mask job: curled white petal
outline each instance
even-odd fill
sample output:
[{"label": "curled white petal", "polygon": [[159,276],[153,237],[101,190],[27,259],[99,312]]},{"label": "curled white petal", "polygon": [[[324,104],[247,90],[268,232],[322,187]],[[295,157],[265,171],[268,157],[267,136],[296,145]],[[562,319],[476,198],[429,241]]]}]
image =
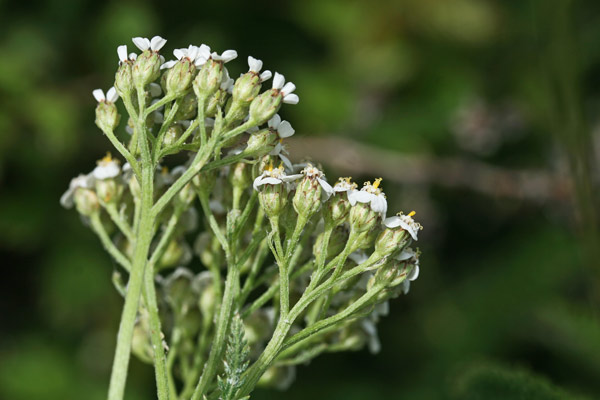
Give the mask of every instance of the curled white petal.
[{"label": "curled white petal", "polygon": [[180,60],[187,55],[187,49],[176,49],[173,51],[173,55],[179,60]]},{"label": "curled white petal", "polygon": [[281,117],[278,115],[280,114],[276,114],[270,119],[269,119],[267,123],[269,128],[271,128],[277,130],[281,122]]},{"label": "curled white petal", "polygon": [[113,178],[119,175],[121,170],[119,164],[116,162],[107,162],[109,163],[104,163],[97,166],[92,172],[93,178],[100,180]]},{"label": "curled white petal", "polygon": [[419,265],[417,264],[415,264],[408,275],[406,279],[409,281],[413,281],[417,279],[419,275],[420,271]]},{"label": "curled white petal", "polygon": [[395,215],[395,216],[390,217],[385,219],[383,222],[384,225],[388,228],[395,228],[401,225],[401,221],[402,222],[400,217]]},{"label": "curled white petal", "polygon": [[376,212],[381,213],[384,217],[387,211],[387,201],[384,195],[380,194],[378,195],[374,195],[373,199],[371,201],[371,209]]},{"label": "curled white petal", "polygon": [[333,189],[326,180],[323,179],[319,177],[317,177],[317,180],[321,186],[323,190],[326,194],[326,197],[329,198],[333,193]]},{"label": "curled white petal", "polygon": [[263,62],[262,61],[251,56],[248,56],[248,59],[249,71],[256,72],[256,73],[260,72],[263,66]]},{"label": "curled white petal", "polygon": [[293,174],[291,175],[287,175],[282,178],[283,181],[287,182],[291,182],[301,178],[305,175],[301,174]]},{"label": "curled white petal", "polygon": [[168,61],[162,64],[160,68],[161,70],[164,69],[168,69],[173,67],[177,62],[178,61],[172,60],[170,61]]},{"label": "curled white petal", "polygon": [[292,171],[293,170],[293,166],[289,158],[280,151],[277,155],[281,160],[288,171]]}]

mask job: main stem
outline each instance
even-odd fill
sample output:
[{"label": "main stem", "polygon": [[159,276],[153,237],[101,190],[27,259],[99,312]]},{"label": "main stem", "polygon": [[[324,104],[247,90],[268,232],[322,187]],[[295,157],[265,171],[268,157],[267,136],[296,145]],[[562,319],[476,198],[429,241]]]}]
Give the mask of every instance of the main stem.
[{"label": "main stem", "polygon": [[153,226],[153,217],[151,212],[153,200],[153,170],[151,164],[142,166],[141,187],[142,191],[140,207],[140,216],[139,225],[135,228],[137,237],[128,287],[120,323],[110,382],[108,400],[119,400],[123,399],[130,355],[132,338],[139,302],[144,280],[144,274],[148,253],[152,238]]}]

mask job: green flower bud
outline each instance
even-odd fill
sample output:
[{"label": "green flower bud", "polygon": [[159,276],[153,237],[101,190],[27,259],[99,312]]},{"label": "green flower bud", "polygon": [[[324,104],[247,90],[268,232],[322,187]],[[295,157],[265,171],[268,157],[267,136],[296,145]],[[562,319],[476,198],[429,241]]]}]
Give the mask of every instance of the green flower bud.
[{"label": "green flower bud", "polygon": [[164,253],[160,259],[157,264],[157,270],[169,268],[173,267],[177,265],[186,264],[191,260],[191,250],[186,242],[182,240],[175,240],[170,241]]},{"label": "green flower bud", "polygon": [[90,216],[93,214],[98,212],[100,207],[99,203],[98,198],[95,192],[89,189],[82,188],[78,188],[74,194],[74,201],[77,211],[84,216]]},{"label": "green flower bud", "polygon": [[333,194],[329,201],[325,205],[323,209],[323,216],[326,223],[333,226],[337,226],[345,222],[348,216],[351,206],[348,200],[347,194],[355,190],[356,188],[356,184],[352,182],[350,177],[346,178],[340,178],[333,188]]},{"label": "green flower bud", "polygon": [[219,89],[222,80],[224,67],[222,61],[217,61],[210,58],[200,69],[193,83],[194,92],[198,98],[207,98],[215,93]]},{"label": "green flower bud", "polygon": [[[332,232],[327,245],[327,255],[326,260],[340,253],[343,249],[348,239],[348,231],[343,227],[336,227]],[[317,236],[317,237],[313,246],[313,253],[317,259],[321,259],[321,253],[323,244],[324,236],[324,231]]]},{"label": "green flower bud", "polygon": [[179,61],[174,64],[172,68],[170,68],[165,84],[168,95],[178,97],[182,95],[191,87],[194,76],[196,72],[196,67],[193,61],[186,57],[182,57]]},{"label": "green flower bud", "polygon": [[132,66],[133,62],[129,60],[121,63],[115,75],[115,88],[119,96],[123,98],[129,98],[134,89],[134,86],[132,74]]},{"label": "green flower bud", "polygon": [[265,123],[277,113],[281,106],[283,98],[278,90],[272,89],[261,94],[253,100],[251,104],[250,103],[249,114],[250,120],[253,121],[257,125],[261,125]]},{"label": "green flower bud", "polygon": [[103,203],[107,204],[112,203],[117,203],[121,196],[123,189],[122,184],[114,179],[101,179],[96,181],[95,185],[97,197],[101,199]]},{"label": "green flower bud", "polygon": [[380,217],[379,214],[372,210],[369,204],[362,203],[358,203],[350,208],[349,219],[350,225],[353,230],[357,232],[363,232],[368,231],[375,227],[380,221]]},{"label": "green flower bud", "polygon": [[188,120],[195,118],[197,115],[197,101],[196,97],[193,93],[189,93],[184,96],[181,102],[174,119],[177,121]]},{"label": "green flower bud", "polygon": [[231,166],[228,178],[229,181],[232,186],[244,190],[249,187],[251,181],[250,170],[250,166],[246,163],[240,162]]},{"label": "green flower bud", "polygon": [[273,150],[276,144],[278,138],[277,134],[273,132],[269,129],[265,129],[251,134],[248,140],[246,150],[247,152],[257,156],[262,156],[267,154]]},{"label": "green flower bud", "polygon": [[375,243],[375,251],[383,256],[387,256],[400,249],[404,247],[408,244],[408,240],[406,230],[399,228],[385,228],[379,235]]},{"label": "green flower bud", "polygon": [[132,68],[132,76],[135,87],[139,88],[143,88],[148,84],[159,78],[160,74],[160,69],[162,62],[161,58],[157,51],[149,49],[142,52],[136,59]]},{"label": "green flower bud", "polygon": [[132,353],[141,361],[145,363],[152,364],[154,360],[154,354],[149,332],[147,328],[146,328],[138,321],[134,327],[132,341],[131,346]]},{"label": "green flower bud", "polygon": [[259,198],[260,204],[267,217],[270,218],[278,217],[281,213],[286,204],[287,200],[286,191],[282,184],[264,184],[259,194]]},{"label": "green flower bud", "polygon": [[[120,116],[117,109],[116,105],[114,103],[107,100],[104,100],[99,102],[96,108],[96,125],[103,131],[108,131],[112,132],[118,125],[120,120]],[[111,93],[110,89],[107,93]]]},{"label": "green flower bud", "polygon": [[164,146],[169,146],[174,144],[181,136],[183,132],[181,125],[171,125],[167,130],[164,136],[163,141]]},{"label": "green flower bud", "polygon": [[226,102],[228,97],[228,92],[225,90],[219,89],[212,96],[211,95],[206,103],[205,117],[215,117],[219,109],[222,109]]}]

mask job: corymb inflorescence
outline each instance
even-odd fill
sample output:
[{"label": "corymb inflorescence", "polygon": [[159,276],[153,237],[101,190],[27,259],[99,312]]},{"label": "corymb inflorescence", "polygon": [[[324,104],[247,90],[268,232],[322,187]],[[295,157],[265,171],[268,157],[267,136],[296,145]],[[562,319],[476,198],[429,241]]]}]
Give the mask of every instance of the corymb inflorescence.
[{"label": "corymb inflorescence", "polygon": [[259,384],[286,388],[293,380],[295,367],[323,353],[366,348],[379,351],[376,323],[387,312],[388,300],[408,291],[409,283],[419,276],[419,251],[411,248],[421,228],[410,213],[387,217],[388,203],[379,178],[360,187],[349,178],[339,178],[332,187],[318,163],[292,163],[284,143],[296,132],[279,114],[284,106],[299,104],[296,86],[279,73],[265,69],[261,60],[248,55],[248,71],[233,79],[226,66],[238,57],[236,50],[214,51],[206,43],[174,49],[170,62],[161,54],[168,41],[157,36],[132,39],[140,54],[129,53],[126,45],[118,46],[114,82],[107,82],[110,89],[92,91],[96,102],[96,124],[115,149],[97,162],[90,172],[74,177],[60,202],[66,208],[75,207],[119,267],[113,275],[114,287],[125,298],[110,383],[109,400],[123,399],[130,354],[154,366],[158,399],[243,399]]}]

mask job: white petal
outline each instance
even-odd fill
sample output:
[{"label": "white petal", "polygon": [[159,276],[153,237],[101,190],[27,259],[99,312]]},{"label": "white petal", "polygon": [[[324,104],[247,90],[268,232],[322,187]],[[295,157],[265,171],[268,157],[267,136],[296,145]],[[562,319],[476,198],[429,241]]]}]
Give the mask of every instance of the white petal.
[{"label": "white petal", "polygon": [[414,265],[411,271],[408,275],[406,279],[410,281],[413,281],[417,279],[419,275],[420,271],[419,265],[417,264],[418,265]]},{"label": "white petal", "polygon": [[394,258],[399,261],[403,261],[407,260],[411,258],[416,254],[414,250],[412,248],[408,247],[408,248],[403,249],[401,253],[397,256]]},{"label": "white petal", "polygon": [[161,65],[160,69],[168,69],[173,67],[177,62],[176,60],[173,60],[166,62]]},{"label": "white petal", "polygon": [[401,225],[402,221],[400,217],[398,216],[391,216],[393,217],[386,218],[383,222],[384,225],[388,228],[395,228]]},{"label": "white petal", "polygon": [[263,82],[271,78],[272,76],[272,74],[270,70],[266,70],[260,74],[259,77],[261,82]]},{"label": "white petal", "polygon": [[324,191],[327,195],[326,197],[329,198],[333,193],[333,188],[329,185],[327,181],[321,178],[317,178],[317,180],[320,184]]},{"label": "white petal", "polygon": [[133,39],[132,37],[132,42],[142,51],[144,51],[150,48],[150,41],[146,38],[138,37],[134,37]]},{"label": "white petal", "polygon": [[159,36],[154,36],[151,41],[150,44],[150,48],[154,51],[158,51],[166,44],[167,40]]},{"label": "white petal", "polygon": [[373,211],[380,213],[385,216],[385,215],[387,211],[387,201],[383,195],[375,195],[372,200],[371,203],[371,207]]},{"label": "white petal", "polygon": [[268,127],[277,130],[281,122],[281,117],[277,114],[275,114],[268,122]]},{"label": "white petal", "polygon": [[120,171],[119,165],[115,162],[111,162],[106,165],[99,165],[94,169],[92,173],[94,178],[99,180],[113,178],[119,175]]},{"label": "white petal", "polygon": [[356,251],[352,253],[351,253],[348,257],[358,265],[362,264],[364,262],[368,259],[368,256],[362,251]]},{"label": "white petal", "polygon": [[117,52],[120,62],[124,62],[128,60],[127,47],[126,45],[122,45],[117,47]]},{"label": "white petal", "polygon": [[278,136],[281,138],[287,138],[293,135],[294,135],[295,131],[291,125],[288,121],[282,121],[279,125],[277,129]]},{"label": "white petal", "polygon": [[273,80],[273,89],[280,89],[284,86],[285,82],[285,77],[277,72],[276,71]]},{"label": "white petal", "polygon": [[152,97],[157,97],[161,95],[162,91],[162,89],[160,85],[156,83],[153,82],[149,84],[149,92]]},{"label": "white petal", "polygon": [[259,190],[258,187],[262,185],[262,182],[263,176],[261,173],[253,182],[253,186],[254,190]]},{"label": "white petal", "polygon": [[135,61],[137,58],[137,54],[132,52],[132,53],[129,54],[129,59],[133,61]]},{"label": "white petal", "polygon": [[[375,196],[371,193],[364,191],[360,190],[362,191],[357,191],[351,195],[353,198],[355,203],[357,202],[362,203],[370,203],[373,199]],[[351,200],[350,202],[351,202],[352,206],[353,205]],[[348,195],[350,201],[350,195],[349,196]]]},{"label": "white petal", "polygon": [[106,98],[108,102],[113,103],[117,101],[119,97],[114,87],[111,87],[107,92],[106,94]]},{"label": "white petal", "polygon": [[291,104],[298,104],[299,100],[299,97],[295,94],[289,94],[285,96],[284,95],[283,101],[284,103]]},{"label": "white petal", "polygon": [[291,182],[301,178],[305,175],[302,174],[295,174],[291,175],[287,175],[281,179],[286,182]]},{"label": "white petal", "polygon": [[293,93],[296,88],[295,84],[294,84],[291,82],[287,82],[283,87],[281,90],[281,92],[285,95]]},{"label": "white petal", "polygon": [[95,99],[99,102],[106,100],[106,98],[102,89],[94,89],[92,93]]},{"label": "white petal", "polygon": [[279,157],[282,161],[285,167],[290,171],[294,170],[293,169],[293,166],[291,162],[288,157],[287,157],[283,154],[280,152],[278,155]]},{"label": "white petal", "polygon": [[76,189],[70,188],[61,196],[60,201],[61,206],[68,209],[72,208],[74,204],[73,197],[75,190]]},{"label": "white petal", "polygon": [[357,192],[359,191],[353,191],[348,193],[348,199],[351,205],[352,206],[356,205],[357,201]]},{"label": "white petal", "polygon": [[173,55],[179,60],[183,59],[182,58],[187,56],[187,49],[176,49],[173,51]]},{"label": "white petal", "polygon": [[410,281],[406,280],[404,280],[401,285],[402,285],[402,290],[403,294],[408,294],[410,287]]},{"label": "white petal", "polygon": [[207,60],[209,59],[211,55],[211,51],[210,47],[204,44],[201,44],[198,51],[199,57],[201,57]]},{"label": "white petal", "polygon": [[190,60],[194,62],[198,56],[199,54],[199,49],[197,46],[191,45],[188,48],[187,52],[187,56]]},{"label": "white petal", "polygon": [[251,56],[248,56],[248,60],[249,70],[258,73],[262,69],[263,63],[262,61]]},{"label": "white petal", "polygon": [[229,50],[224,51],[221,55],[221,57],[224,63],[226,63],[233,60],[234,59],[238,57],[237,51],[229,49],[231,50]]}]

